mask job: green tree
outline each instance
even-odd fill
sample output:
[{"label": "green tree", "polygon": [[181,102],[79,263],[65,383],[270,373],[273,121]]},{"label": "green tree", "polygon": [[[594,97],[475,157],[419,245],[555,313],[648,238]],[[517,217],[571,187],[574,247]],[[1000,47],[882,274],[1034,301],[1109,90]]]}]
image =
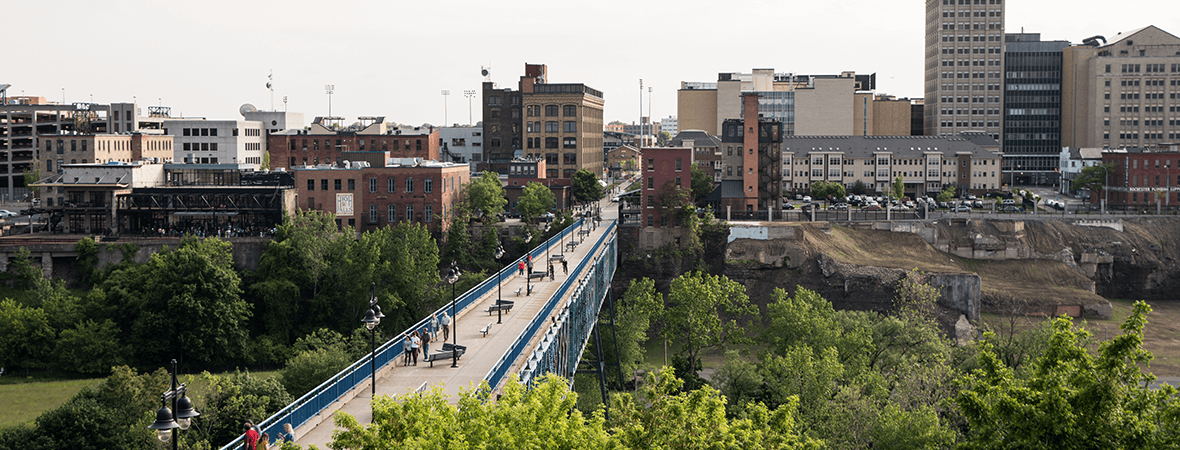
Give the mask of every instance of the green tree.
[{"label": "green tree", "polygon": [[947,184],[949,185],[944,186],[941,192],[937,195],[936,200],[940,202],[948,202],[952,200],[955,196],[956,190],[956,186]]},{"label": "green tree", "polygon": [[473,267],[476,261],[474,253],[475,247],[469,226],[470,222],[470,213],[465,206],[457,203],[453,209],[454,215],[446,234],[446,251],[444,261],[456,261],[463,269],[469,269]]},{"label": "green tree", "polygon": [[554,208],[555,206],[555,197],[551,190],[547,187],[537,182],[530,182],[524,187],[522,196],[518,199],[517,209],[526,221],[530,220]]},{"label": "green tree", "polygon": [[176,250],[166,249],[153,255],[147,263],[118,270],[105,280],[102,287],[113,302],[122,306],[122,326],[132,338],[126,343],[136,346],[137,357],[144,364],[156,364],[183,355],[187,361],[198,365],[225,364],[236,361],[243,355],[247,336],[246,325],[251,314],[248,304],[241,298],[240,279],[233,267],[231,245],[223,240],[186,238]]},{"label": "green tree", "polygon": [[493,217],[503,212],[508,200],[498,175],[494,172],[485,171],[478,178],[473,178],[464,186],[463,195],[473,212],[480,217]]},{"label": "green tree", "polygon": [[27,189],[34,194],[39,193],[41,187],[34,186],[41,178],[40,171],[37,167],[33,167],[29,170],[25,171],[23,178],[24,184]]},{"label": "green tree", "polygon": [[75,267],[81,275],[83,280],[91,283],[96,282],[92,278],[95,273],[101,273],[98,269],[99,262],[98,258],[99,250],[96,242],[90,237],[84,237],[75,243],[75,251],[78,255],[75,263]]},{"label": "green tree", "polygon": [[576,200],[585,202],[590,201],[596,201],[602,199],[604,195],[603,191],[603,187],[598,178],[593,172],[585,169],[579,169],[573,176],[571,183],[573,196]]},{"label": "green tree", "polygon": [[671,282],[670,291],[667,298],[668,302],[661,319],[663,327],[661,333],[665,339],[682,343],[684,356],[692,368],[697,364],[701,350],[722,347],[732,344],[747,343],[751,341],[745,328],[759,317],[758,308],[749,302],[744,286],[725,277],[695,271],[681,275]]},{"label": "green tree", "polygon": [[127,361],[128,349],[120,343],[118,326],[108,318],[100,322],[89,320],[78,323],[71,329],[64,329],[56,343],[56,354],[60,368],[88,375],[107,375],[113,367],[123,365]]},{"label": "green tree", "polygon": [[[279,380],[288,393],[295,397],[300,397],[345,368],[365,353],[367,349],[366,333],[356,334],[350,339],[346,339],[340,333],[327,329],[321,329],[297,340],[292,349],[296,352],[280,372]],[[356,331],[362,331],[359,327]]]},{"label": "green tree", "polygon": [[672,140],[673,136],[669,132],[665,131],[660,131],[657,135],[656,145],[660,147],[667,147]]},{"label": "green tree", "polygon": [[[609,361],[613,361],[615,357],[614,353],[617,347],[621,375],[625,380],[638,369],[644,358],[644,344],[648,339],[648,332],[651,318],[659,313],[662,306],[662,297],[656,290],[654,280],[647,278],[641,278],[637,280],[633,279],[616,307],[616,316],[613,331],[605,326],[601,328],[603,335],[602,341],[604,358]],[[605,308],[602,313],[609,314]]]},{"label": "green tree", "polygon": [[661,226],[684,224],[687,218],[695,214],[695,208],[692,203],[692,192],[675,183],[673,180],[669,180],[660,188],[656,195],[656,204],[657,208],[660,213]]},{"label": "green tree", "polygon": [[381,326],[390,329],[401,330],[420,320],[426,312],[436,305],[428,303],[429,293],[441,282],[438,270],[440,260],[438,247],[425,225],[420,223],[401,222],[397,224],[366,232],[357,241],[358,252],[371,255],[372,260],[357,263],[348,282],[352,287],[347,314],[350,319],[346,326],[332,327],[339,330],[351,330],[360,321],[368,307],[368,289],[370,282],[376,282],[378,299],[386,316]]},{"label": "green tree", "polygon": [[586,416],[575,408],[577,394],[569,390],[567,380],[554,376],[544,376],[527,391],[521,384],[509,381],[496,401],[487,401],[487,387],[461,391],[457,406],[444,396],[440,386],[426,393],[397,396],[381,396],[373,401],[373,419],[370,425],[362,424],[349,414],[337,412],[335,421],[339,430],[334,435],[330,448],[373,449],[391,448],[418,449],[437,449],[455,446],[472,449],[527,448],[587,449],[610,448],[611,436],[607,433],[601,412]]},{"label": "green tree", "polygon": [[[695,164],[691,164],[691,187],[692,199],[698,206],[703,205],[704,200],[714,191],[714,184],[713,177]],[[709,170],[712,171],[711,167]]]},{"label": "green tree", "polygon": [[903,178],[899,174],[895,179],[892,185],[891,194],[892,198],[900,200],[905,196],[905,187]]},{"label": "green tree", "polygon": [[1027,379],[1016,378],[1012,370],[1003,364],[993,350],[992,335],[988,334],[980,345],[980,369],[962,379],[963,388],[955,399],[970,428],[968,439],[962,446],[969,449],[1012,448],[1046,449],[1055,448],[1129,448],[1133,449],[1176,448],[1180,445],[1180,394],[1175,387],[1166,384],[1155,390],[1146,387],[1156,377],[1141,371],[1140,366],[1150,363],[1153,355],[1142,348],[1143,330],[1150,307],[1141,301],[1136,303],[1131,314],[1121,326],[1122,334],[1099,345],[1096,356],[1089,349],[1090,335],[1086,330],[1075,328],[1068,317],[1057,318],[1053,324],[1053,335],[1050,346],[1036,361],[1034,370]]},{"label": "green tree", "polygon": [[1110,174],[1114,174],[1119,165],[1112,163],[1106,163],[1092,166],[1083,167],[1079,175],[1071,181],[1071,190],[1075,192],[1085,189],[1089,190],[1094,195],[1101,195],[1103,189]]},{"label": "green tree", "polygon": [[857,180],[853,185],[850,192],[856,195],[864,195],[867,191],[867,187],[863,181]]},{"label": "green tree", "polygon": [[7,366],[9,371],[14,368],[38,368],[47,366],[48,362],[46,357],[52,348],[56,332],[50,327],[48,318],[43,310],[24,306],[11,299],[2,299],[0,303],[0,366]]},{"label": "green tree", "polygon": [[213,375],[208,372],[202,372],[200,379],[206,387],[202,399],[194,399],[201,414],[194,422],[194,428],[179,434],[194,433],[194,439],[205,443],[211,448],[215,448],[231,441],[242,433],[242,423],[247,420],[258,423],[296,400],[284,388],[277,378],[251,376],[249,372],[236,371],[223,375]]},{"label": "green tree", "polygon": [[262,170],[269,170],[270,168],[270,155],[269,151],[265,151],[267,152],[264,152],[262,162],[260,168]]},{"label": "green tree", "polygon": [[798,400],[792,397],[777,408],[769,409],[761,403],[747,403],[736,418],[726,419],[727,399],[709,386],[683,393],[683,381],[677,379],[671,369],[666,368],[656,373],[647,374],[639,398],[625,393],[613,396],[609,426],[612,442],[620,448],[635,449],[659,448],[672,449],[718,449],[731,448],[754,449],[817,449],[823,447],[823,442],[802,435],[795,418],[798,408]]},{"label": "green tree", "polygon": [[823,181],[811,184],[811,194],[812,198],[817,200],[835,198],[842,198],[846,195],[846,191],[843,185],[837,182]]}]

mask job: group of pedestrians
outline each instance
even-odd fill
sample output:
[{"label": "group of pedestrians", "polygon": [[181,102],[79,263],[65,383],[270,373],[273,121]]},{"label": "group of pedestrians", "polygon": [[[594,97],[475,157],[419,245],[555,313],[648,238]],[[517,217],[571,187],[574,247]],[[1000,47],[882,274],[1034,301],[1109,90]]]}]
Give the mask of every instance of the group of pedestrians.
[{"label": "group of pedestrians", "polygon": [[406,336],[403,342],[403,366],[412,365],[416,366],[418,361],[418,352],[420,348],[424,359],[429,353],[430,342],[437,337],[437,331],[441,328],[444,343],[449,337],[449,332],[451,317],[444,312],[441,316],[432,316],[428,325],[423,327],[421,330],[416,330]]}]

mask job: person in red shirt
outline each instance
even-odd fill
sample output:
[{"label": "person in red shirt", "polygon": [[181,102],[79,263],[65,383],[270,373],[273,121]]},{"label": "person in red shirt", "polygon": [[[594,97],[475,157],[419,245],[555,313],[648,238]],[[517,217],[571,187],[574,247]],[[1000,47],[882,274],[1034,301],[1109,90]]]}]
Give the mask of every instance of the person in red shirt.
[{"label": "person in red shirt", "polygon": [[246,422],[244,425],[246,442],[247,444],[247,449],[255,449],[260,438],[260,435],[254,429],[254,425],[250,422]]},{"label": "person in red shirt", "polygon": [[520,261],[518,264],[518,275],[522,275],[521,276],[525,275],[525,271],[526,265],[524,261]]}]

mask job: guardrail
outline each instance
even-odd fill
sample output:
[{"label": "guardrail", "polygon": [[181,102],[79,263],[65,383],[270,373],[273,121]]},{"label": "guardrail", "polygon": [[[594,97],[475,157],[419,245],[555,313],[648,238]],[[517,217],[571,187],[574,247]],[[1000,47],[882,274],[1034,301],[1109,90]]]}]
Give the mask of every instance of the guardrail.
[{"label": "guardrail", "polygon": [[[283,425],[288,424],[297,429],[371,376],[369,365],[369,356],[366,355],[257,425],[263,431],[274,437],[283,432]],[[524,255],[502,267],[497,276],[491,276],[464,293],[455,302],[456,311],[462,311],[493,289],[497,288],[498,277],[510,275],[517,270],[517,264],[531,254],[534,260],[545,254],[546,250],[556,242],[560,248],[560,240],[576,231],[583,223],[583,219],[578,219],[573,224]],[[375,350],[374,357],[377,368],[381,368],[402,354],[403,348],[402,342],[408,334],[428,326],[430,319],[450,310],[448,303],[398,335],[382,344]],[[242,448],[244,444],[244,436],[240,436],[219,449],[230,450]]]},{"label": "guardrail", "polygon": [[[497,388],[504,379],[513,364],[546,321],[559,301],[574,283],[581,276],[592,259],[588,257],[584,259],[574,268],[573,276],[568,277],[547,301],[540,311],[506,351],[500,359],[484,378],[493,390]],[[601,237],[594,243],[594,248],[598,248],[609,238],[613,239],[616,228],[616,222],[611,220]],[[606,252],[613,257],[614,252]],[[607,255],[603,254],[598,259]]]}]

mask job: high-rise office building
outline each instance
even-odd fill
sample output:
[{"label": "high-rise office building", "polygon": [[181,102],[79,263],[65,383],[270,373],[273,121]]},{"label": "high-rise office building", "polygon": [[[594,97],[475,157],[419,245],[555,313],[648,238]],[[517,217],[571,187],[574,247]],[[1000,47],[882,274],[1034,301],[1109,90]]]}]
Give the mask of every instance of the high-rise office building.
[{"label": "high-rise office building", "polygon": [[1013,33],[1005,35],[1003,114],[1004,171],[1009,173],[1003,179],[1019,185],[1055,185],[1061,175],[1058,171],[1061,147],[1061,112],[1062,50],[1071,44],[1067,41],[1040,41],[1040,33]]},{"label": "high-rise office building", "polygon": [[926,0],[924,129],[927,135],[951,135],[966,131],[982,131],[996,139],[1000,139],[1003,103],[1003,88],[1004,0]]},{"label": "high-rise office building", "polygon": [[1160,144],[1180,142],[1180,38],[1154,25],[1111,36],[1109,43],[1103,36],[1095,36],[1063,51],[1062,145],[1071,148],[1097,148],[1152,147]]}]

